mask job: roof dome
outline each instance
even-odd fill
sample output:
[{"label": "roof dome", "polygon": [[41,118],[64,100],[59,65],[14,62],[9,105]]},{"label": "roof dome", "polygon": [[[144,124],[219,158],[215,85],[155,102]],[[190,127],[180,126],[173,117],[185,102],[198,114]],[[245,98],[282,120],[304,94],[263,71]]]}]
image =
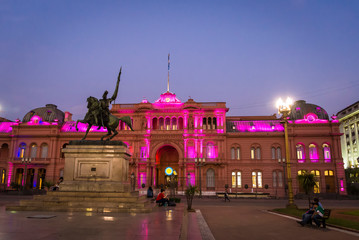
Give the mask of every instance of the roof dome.
[{"label": "roof dome", "polygon": [[299,100],[295,102],[294,103],[291,108],[291,112],[288,117],[292,120],[297,120],[306,119],[310,122],[312,122],[318,119],[327,120],[329,120],[328,114],[327,114],[326,110],[319,106],[314,104],[306,103],[307,102],[303,100]]},{"label": "roof dome", "polygon": [[40,117],[42,121],[49,122],[54,122],[55,120],[56,119],[60,125],[61,124],[64,122],[65,113],[58,109],[57,110],[57,106],[53,104],[46,104],[46,106],[44,107],[37,108],[30,111],[25,115],[22,122],[30,122],[34,116],[36,116]]}]

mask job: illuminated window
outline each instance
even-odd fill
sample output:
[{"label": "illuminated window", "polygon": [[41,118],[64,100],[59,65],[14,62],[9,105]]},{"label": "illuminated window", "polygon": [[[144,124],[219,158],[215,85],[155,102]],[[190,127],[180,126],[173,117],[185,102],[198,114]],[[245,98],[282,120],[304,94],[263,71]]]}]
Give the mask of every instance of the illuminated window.
[{"label": "illuminated window", "polygon": [[161,116],[161,118],[159,118],[159,128],[160,130],[164,130],[164,120]]},{"label": "illuminated window", "polygon": [[309,156],[311,160],[316,160],[318,159],[318,155],[317,146],[314,144],[310,144],[309,147]]},{"label": "illuminated window", "polygon": [[170,130],[171,128],[171,122],[169,117],[168,116],[165,120],[165,128],[166,130]]},{"label": "illuminated window", "polygon": [[236,154],[237,152],[236,156],[239,161],[240,157],[240,150],[239,146],[236,150]]},{"label": "illuminated window", "polygon": [[232,188],[239,188],[243,187],[241,185],[241,172],[239,171],[232,171]]},{"label": "illuminated window", "polygon": [[[38,169],[38,174],[37,178],[38,186],[39,189],[43,189],[44,188],[44,184],[46,175],[46,169],[42,168]],[[62,177],[61,175],[60,173],[60,177]]]},{"label": "illuminated window", "polygon": [[30,157],[32,158],[36,158],[37,156],[37,145],[35,144],[31,144],[30,147]]},{"label": "illuminated window", "polygon": [[328,144],[323,144],[323,151],[324,159],[326,160],[330,160],[331,158],[330,148]]},{"label": "illuminated window", "polygon": [[325,176],[334,176],[334,172],[331,170],[325,170],[324,173]]},{"label": "illuminated window", "polygon": [[139,183],[138,181],[139,187],[138,185],[139,189],[141,187],[142,189],[142,184],[146,184],[146,173],[144,172],[140,172],[139,175]]},{"label": "illuminated window", "polygon": [[212,143],[208,143],[206,147],[206,152],[207,156],[205,157],[209,158],[213,158],[217,157],[215,155],[215,148],[213,144]]},{"label": "illuminated window", "polygon": [[305,158],[304,146],[302,144],[298,144],[296,145],[297,159],[300,160],[304,160]]},{"label": "illuminated window", "polygon": [[306,170],[299,170],[298,173],[298,175],[304,175],[306,172]]},{"label": "illuminated window", "polygon": [[252,184],[253,188],[262,188],[262,172],[252,172]]},{"label": "illuminated window", "polygon": [[48,145],[45,143],[41,145],[41,158],[47,158],[48,156]]},{"label": "illuminated window", "polygon": [[209,169],[208,169],[206,174],[207,186],[208,187],[214,188],[215,186],[215,173],[213,169],[211,168]]},{"label": "illuminated window", "polygon": [[148,158],[147,149],[147,147],[145,146],[141,147],[140,148],[140,158]]},{"label": "illuminated window", "polygon": [[5,169],[1,169],[1,173],[0,171],[1,177],[0,182],[1,184],[5,184],[6,174],[6,170]]},{"label": "illuminated window", "polygon": [[255,159],[255,148],[252,147],[251,150],[251,159]]},{"label": "illuminated window", "polygon": [[172,130],[177,130],[177,119],[176,118],[172,118]]},{"label": "illuminated window", "polygon": [[24,158],[25,156],[26,144],[24,143],[22,143],[19,145],[17,157],[20,158]]},{"label": "illuminated window", "polygon": [[17,170],[16,168],[15,183],[17,183],[18,185],[22,185],[22,181],[24,172],[24,169],[20,168],[18,168]]},{"label": "illuminated window", "polygon": [[316,184],[316,186],[314,186],[314,193],[320,193],[320,171],[318,170],[312,170],[311,173],[316,177],[314,177]]}]

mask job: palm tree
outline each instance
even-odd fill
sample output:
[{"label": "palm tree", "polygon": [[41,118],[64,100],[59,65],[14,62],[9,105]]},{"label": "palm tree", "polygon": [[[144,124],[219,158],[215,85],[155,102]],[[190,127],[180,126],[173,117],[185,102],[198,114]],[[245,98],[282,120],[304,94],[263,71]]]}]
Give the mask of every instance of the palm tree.
[{"label": "palm tree", "polygon": [[314,186],[315,188],[317,185],[314,174],[308,172],[304,172],[306,173],[297,176],[300,185],[304,190],[306,195],[308,195],[308,203],[310,209],[310,194],[312,194],[314,190]]},{"label": "palm tree", "polygon": [[197,194],[198,190],[197,186],[193,186],[189,185],[187,189],[186,188],[185,193],[187,200],[187,210],[190,211],[192,210],[192,201],[195,194],[196,192]]}]

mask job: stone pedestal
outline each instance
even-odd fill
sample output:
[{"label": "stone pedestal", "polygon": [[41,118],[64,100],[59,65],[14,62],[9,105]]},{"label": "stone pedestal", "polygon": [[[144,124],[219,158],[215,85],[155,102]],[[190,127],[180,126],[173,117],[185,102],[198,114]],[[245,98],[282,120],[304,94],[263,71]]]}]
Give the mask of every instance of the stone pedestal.
[{"label": "stone pedestal", "polygon": [[131,192],[128,176],[130,154],[126,146],[122,142],[80,141],[71,142],[63,151],[65,155],[64,181],[60,185],[60,190],[46,193],[46,195],[36,196],[31,200],[24,200],[20,201],[20,206],[7,206],[5,210],[26,211],[74,211],[97,212],[151,212],[153,207],[145,196],[139,196],[139,193],[135,191]]},{"label": "stone pedestal", "polygon": [[68,145],[63,151],[65,155],[64,181],[60,186],[60,191],[78,191],[101,192],[130,192],[130,185],[128,181],[128,171],[130,154],[126,146],[106,145]]}]

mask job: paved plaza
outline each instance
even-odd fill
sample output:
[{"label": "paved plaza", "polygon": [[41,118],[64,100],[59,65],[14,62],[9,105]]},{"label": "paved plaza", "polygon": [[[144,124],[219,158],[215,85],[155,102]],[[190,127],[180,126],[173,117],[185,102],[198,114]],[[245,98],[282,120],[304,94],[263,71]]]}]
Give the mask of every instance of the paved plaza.
[{"label": "paved plaza", "polygon": [[[235,199],[226,203],[220,199],[194,199],[193,206],[198,211],[194,213],[186,213],[185,198],[182,199],[183,203],[179,204],[175,207],[155,207],[153,212],[149,214],[111,213],[98,213],[34,212],[5,212],[5,205],[14,203],[22,199],[30,197],[0,195],[0,240],[35,239],[43,240],[72,239],[86,240],[91,239],[215,239],[297,239],[334,239],[359,239],[359,234],[354,233],[350,234],[332,229],[321,230],[303,227],[296,223],[294,219],[276,215],[266,210],[285,206],[286,200]],[[322,200],[323,205],[328,208],[358,208],[359,201],[350,201]],[[295,201],[299,207],[305,208],[307,204],[305,200]],[[53,218],[46,219],[30,218],[27,217],[42,215]]]}]

